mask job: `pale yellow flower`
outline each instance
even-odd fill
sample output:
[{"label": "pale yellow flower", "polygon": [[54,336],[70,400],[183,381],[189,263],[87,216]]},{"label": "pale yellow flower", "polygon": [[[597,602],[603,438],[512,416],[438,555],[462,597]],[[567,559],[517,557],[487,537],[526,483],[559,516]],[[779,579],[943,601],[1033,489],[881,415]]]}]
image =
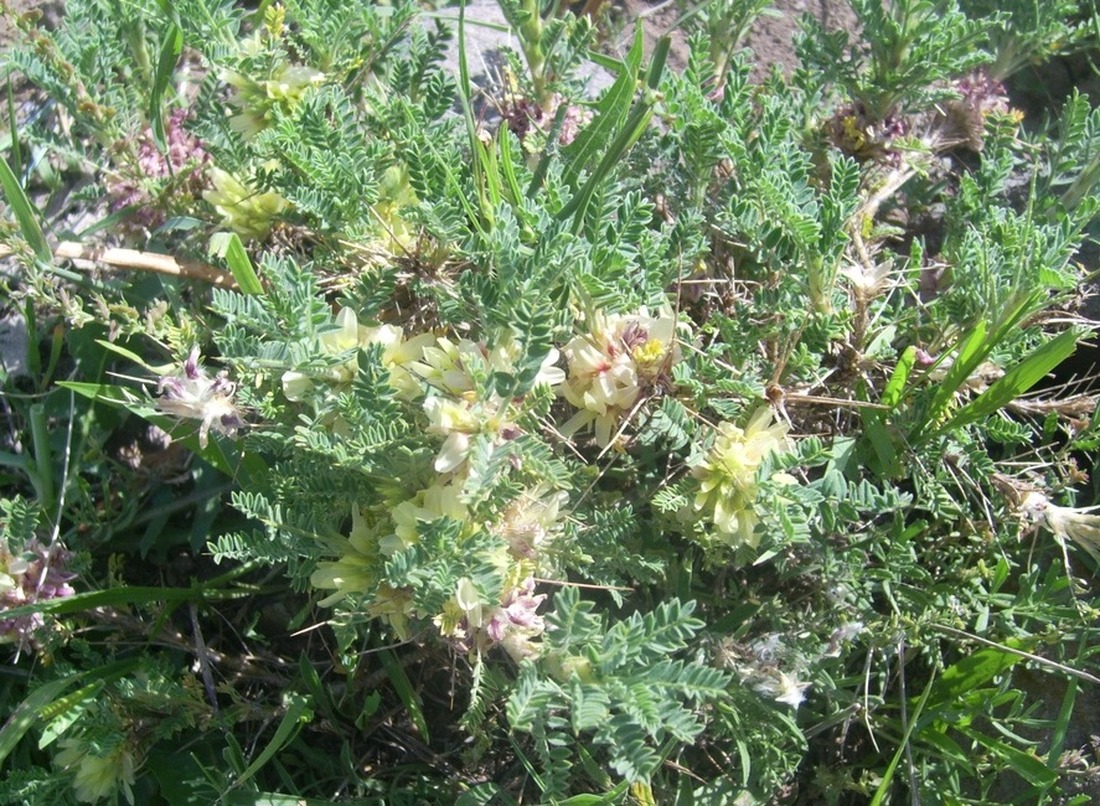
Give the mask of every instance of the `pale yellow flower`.
[{"label": "pale yellow flower", "polygon": [[282,64],[276,67],[270,79],[258,81],[233,71],[224,71],[223,78],[233,89],[228,103],[240,111],[230,118],[230,127],[241,134],[245,139],[249,139],[270,126],[277,107],[286,112],[293,110],[309,87],[321,85],[325,79],[325,74],[306,66]]},{"label": "pale yellow flower", "polygon": [[509,405],[494,395],[484,402],[476,400],[471,392],[458,399],[434,395],[424,400],[424,407],[429,419],[428,433],[446,436],[445,441],[434,463],[435,470],[440,473],[449,473],[459,468],[465,461],[472,445],[471,438],[478,434],[487,435],[496,445],[519,434],[519,429],[509,418]]},{"label": "pale yellow flower", "polygon": [[104,755],[96,755],[82,738],[64,738],[59,741],[60,750],[54,758],[54,763],[63,770],[74,775],[72,784],[77,801],[95,803],[112,795],[121,787],[124,796],[130,804],[134,804],[133,785],[135,778],[135,756],[122,741]]},{"label": "pale yellow flower", "polygon": [[[335,384],[345,384],[353,380],[358,369],[357,359],[351,357],[341,365],[328,369],[324,376],[314,373],[309,374],[293,370],[285,372],[282,377],[283,392],[289,401],[304,401],[313,389],[315,380],[322,380]],[[360,329],[355,312],[349,308],[343,308],[337,315],[335,322],[336,327],[322,332],[317,339],[323,352],[333,355],[339,355],[357,348],[361,343]]]},{"label": "pale yellow flower", "polygon": [[[490,368],[496,371],[508,373],[513,372],[516,362],[522,358],[522,346],[512,335],[506,334],[500,338],[492,349],[487,352],[486,360]],[[541,364],[533,385],[557,386],[565,381],[566,377],[564,370],[556,366],[561,356],[560,352],[555,348],[551,348]]]},{"label": "pale yellow flower", "polygon": [[211,167],[206,174],[214,188],[203,192],[203,199],[214,207],[222,217],[221,226],[232,230],[244,238],[262,239],[267,236],[278,217],[287,207],[287,201],[275,191],[260,192],[224,170]]},{"label": "pale yellow flower", "polygon": [[540,485],[521,494],[506,507],[493,531],[507,542],[514,557],[521,560],[532,560],[536,558],[558,528],[559,511],[567,496],[565,492],[555,491],[544,485]]},{"label": "pale yellow flower", "polygon": [[456,584],[455,594],[444,604],[443,612],[433,619],[442,636],[466,641],[474,636],[484,623],[484,609],[477,589],[469,578],[463,576]]},{"label": "pale yellow flower", "polygon": [[454,482],[446,484],[437,481],[408,500],[400,503],[393,507],[390,513],[394,526],[393,533],[382,538],[379,542],[379,548],[384,555],[391,556],[415,544],[419,539],[419,523],[428,523],[443,518],[462,522],[466,520],[467,510],[460,498],[461,484]]},{"label": "pale yellow flower", "polygon": [[413,613],[412,595],[403,589],[396,589],[383,583],[367,609],[368,615],[373,618],[379,618],[391,625],[398,640],[408,640],[411,634],[410,627],[410,618]]},{"label": "pale yellow flower", "polygon": [[402,328],[390,325],[368,327],[360,326],[356,313],[351,308],[343,308],[337,315],[334,328],[327,330],[317,337],[322,351],[333,356],[351,352],[350,357],[340,365],[318,372],[307,373],[295,370],[285,372],[282,379],[284,393],[289,400],[300,401],[307,399],[317,381],[335,385],[346,385],[354,379],[358,371],[358,357],[353,351],[377,344],[382,348],[382,362],[389,372],[389,384],[402,399],[412,399],[422,394],[421,385],[407,369],[407,365],[420,358],[422,349],[434,341],[434,336],[425,333],[405,341]]},{"label": "pale yellow flower", "polygon": [[[457,343],[440,336],[434,345],[423,348],[422,358],[409,364],[409,368],[432,387],[457,397],[474,390],[480,380],[487,379],[492,372],[513,373],[516,361],[521,357],[521,346],[513,337],[504,335],[491,350],[468,339],[461,339]],[[561,354],[553,347],[541,363],[534,385],[556,385],[564,379],[563,371],[555,366]]]},{"label": "pale yellow flower", "polygon": [[340,559],[320,562],[310,578],[311,585],[316,588],[337,591],[320,602],[320,606],[332,606],[351,594],[368,592],[376,582],[379,562],[379,533],[376,525],[355,506],[352,510],[352,528],[346,541],[338,541],[335,545]]},{"label": "pale yellow flower", "polygon": [[[774,422],[771,408],[765,407],[756,412],[744,429],[728,422],[719,423],[717,439],[704,461],[693,469],[692,473],[701,483],[693,505],[696,511],[706,511],[724,541],[734,547],[745,545],[755,547],[759,541],[754,530],[758,519],[752,507],[758,493],[757,472],[766,457],[771,453],[789,451],[791,446],[787,436],[788,426],[782,422]],[[794,480],[784,476],[780,481]]]},{"label": "pale yellow flower", "polygon": [[382,363],[389,371],[389,383],[401,399],[410,400],[420,396],[423,392],[422,385],[410,371],[410,365],[422,359],[424,349],[435,343],[435,336],[430,333],[423,333],[406,340],[402,328],[392,325],[381,325],[361,330],[361,339],[363,343],[371,345],[377,344],[382,346]]},{"label": "pale yellow flower", "polygon": [[676,339],[676,318],[668,309],[654,318],[643,308],[638,314],[628,315],[595,313],[589,319],[589,331],[570,340],[563,350],[568,363],[568,376],[560,387],[561,394],[579,410],[561,429],[567,437],[592,425],[599,445],[608,446],[621,419],[637,402],[644,390],[652,386],[680,357]]},{"label": "pale yellow flower", "polygon": [[435,345],[423,347],[421,360],[411,362],[408,368],[430,385],[444,392],[457,396],[473,390],[475,385],[474,373],[485,376],[487,372],[486,356],[479,345],[467,339],[463,339],[456,343],[444,337],[438,337]]}]

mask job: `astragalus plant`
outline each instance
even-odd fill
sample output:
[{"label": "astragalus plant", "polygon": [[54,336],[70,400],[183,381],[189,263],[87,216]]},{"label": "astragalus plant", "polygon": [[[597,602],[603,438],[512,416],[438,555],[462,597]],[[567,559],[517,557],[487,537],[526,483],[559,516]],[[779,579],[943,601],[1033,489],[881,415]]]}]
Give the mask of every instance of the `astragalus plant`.
[{"label": "astragalus plant", "polygon": [[[560,4],[502,3],[515,48],[477,81],[465,9],[336,0],[137,2],[70,0],[56,28],[6,10],[24,39],[7,53],[10,128],[0,178],[7,204],[6,313],[29,331],[24,354],[4,371],[0,636],[12,647],[0,741],[6,803],[699,803],[1086,802],[1099,783],[1095,715],[1100,515],[1091,513],[1090,454],[1099,445],[1092,380],[1065,367],[1088,350],[1100,113],[1075,94],[1046,121],[1014,108],[1004,82],[1018,65],[1094,41],[1085,10],[1063,2],[1032,25],[1031,3],[851,0],[857,27],[845,34],[806,20],[798,69],[754,83],[739,37],[764,4],[727,2],[689,15],[683,71],[668,69],[669,38],[646,47],[641,25],[623,47]],[[725,18],[740,20],[735,37],[715,39]]]}]

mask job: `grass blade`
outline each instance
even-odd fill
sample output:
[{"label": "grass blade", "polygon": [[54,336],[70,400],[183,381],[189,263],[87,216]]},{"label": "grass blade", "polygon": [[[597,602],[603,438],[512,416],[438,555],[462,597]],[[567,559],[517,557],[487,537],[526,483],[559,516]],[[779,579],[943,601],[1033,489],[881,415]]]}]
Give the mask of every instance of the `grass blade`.
[{"label": "grass blade", "polygon": [[241,292],[247,295],[262,295],[264,290],[240,238],[236,233],[220,232],[211,237],[209,252],[213,256],[224,258]]},{"label": "grass blade", "polygon": [[405,706],[413,723],[419,731],[424,742],[430,742],[430,734],[419,697],[404,668],[392,650],[379,651],[378,656],[394,689]]},{"label": "grass blade", "polygon": [[168,27],[161,42],[151,95],[148,114],[155,142],[161,152],[166,153],[168,149],[164,125],[164,118],[162,110],[164,96],[177,64],[182,51],[183,37],[180,27],[174,21]]},{"label": "grass blade", "polygon": [[239,777],[234,781],[234,786],[239,786],[248,781],[282,749],[290,742],[301,726],[312,720],[313,713],[308,704],[308,700],[305,696],[294,693],[286,694],[287,708],[271,740]]},{"label": "grass blade", "polygon": [[1071,330],[1063,333],[1032,351],[1027,357],[992,384],[979,396],[956,412],[943,427],[943,429],[962,426],[985,417],[997,411],[1030,389],[1075,352],[1079,334]]},{"label": "grass blade", "polygon": [[0,159],[0,186],[16,218],[23,237],[31,247],[36,257],[43,263],[49,265],[53,259],[53,254],[46,240],[38,220],[37,214],[25,193],[19,181],[6,160]]},{"label": "grass blade", "polygon": [[11,144],[11,169],[16,176],[21,175],[23,162],[19,137],[18,123],[14,101],[14,94],[10,74],[7,81],[8,95],[8,107],[9,129]]}]

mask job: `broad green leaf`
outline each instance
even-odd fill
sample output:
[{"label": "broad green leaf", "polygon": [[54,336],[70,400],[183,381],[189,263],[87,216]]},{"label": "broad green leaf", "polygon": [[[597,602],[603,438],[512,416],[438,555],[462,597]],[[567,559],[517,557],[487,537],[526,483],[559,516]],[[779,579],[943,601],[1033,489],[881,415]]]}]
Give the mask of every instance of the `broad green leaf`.
[{"label": "broad green leaf", "polygon": [[983,349],[986,340],[987,326],[985,322],[979,322],[971,333],[961,341],[953,362],[932,399],[925,422],[935,422],[946,408],[955,394],[976,368],[987,353]]},{"label": "broad green leaf", "polygon": [[66,696],[60,697],[53,702],[39,714],[39,718],[47,723],[43,729],[38,744],[39,749],[43,749],[51,744],[64,733],[79,717],[83,710],[79,707],[85,703],[94,700],[105,685],[103,681],[95,681]]},{"label": "broad green leaf", "polygon": [[960,765],[969,772],[973,774],[973,765],[970,755],[953,740],[933,727],[928,727],[921,731],[919,737],[921,741],[934,747],[939,753],[953,762]]},{"label": "broad green leaf", "polygon": [[125,358],[157,376],[163,375],[171,371],[173,366],[169,364],[167,365],[155,366],[149,364],[138,354],[116,343],[103,339],[96,339],[95,343],[107,350]]},{"label": "broad green leaf", "polygon": [[263,287],[254,269],[238,233],[218,232],[211,237],[209,248],[209,254],[225,259],[241,293],[248,295],[263,295]]},{"label": "broad green leaf", "polygon": [[1025,359],[1008,371],[971,402],[963,407],[944,425],[943,429],[964,425],[985,417],[997,411],[1030,389],[1075,352],[1078,335],[1075,331],[1066,331],[1035,349]]},{"label": "broad green leaf", "polygon": [[622,783],[613,790],[603,795],[591,794],[579,794],[557,802],[562,806],[607,806],[611,804],[619,803],[628,786],[626,783]]},{"label": "broad green leaf", "polygon": [[866,408],[861,410],[860,415],[865,437],[870,444],[880,464],[882,472],[889,478],[899,477],[902,473],[902,468],[899,460],[895,443],[887,427],[882,423],[881,412]]},{"label": "broad green leaf", "polygon": [[901,401],[904,389],[916,360],[917,348],[911,345],[903,353],[882,394],[881,404],[894,409]]},{"label": "broad green leaf", "polygon": [[953,702],[974,689],[988,683],[995,677],[1025,659],[1023,656],[992,647],[987,647],[975,651],[945,669],[941,675],[931,694],[930,701],[932,705],[940,705]]},{"label": "broad green leaf", "polygon": [[589,177],[581,191],[573,196],[568,203],[557,214],[559,221],[573,217],[572,229],[575,234],[580,232],[588,205],[613,168],[637,141],[645,130],[653,113],[656,102],[656,93],[672,41],[667,36],[661,38],[655,47],[646,83],[648,89],[636,103],[595,169]]}]

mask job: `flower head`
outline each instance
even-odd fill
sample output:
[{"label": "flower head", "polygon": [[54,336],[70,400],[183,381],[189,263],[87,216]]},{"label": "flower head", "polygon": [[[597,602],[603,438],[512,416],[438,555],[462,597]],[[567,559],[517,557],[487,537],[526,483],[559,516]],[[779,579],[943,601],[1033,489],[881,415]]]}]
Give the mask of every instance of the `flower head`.
[{"label": "flower head", "polygon": [[1023,498],[1020,507],[1023,517],[1033,523],[1040,523],[1052,532],[1057,539],[1064,542],[1067,538],[1085,550],[1096,562],[1100,563],[1100,515],[1090,513],[1096,507],[1082,508],[1063,507],[1053,504],[1042,492],[1032,491]]},{"label": "flower head", "polygon": [[507,590],[500,606],[493,611],[486,627],[486,634],[491,640],[500,644],[515,661],[537,656],[542,647],[535,641],[545,631],[545,620],[536,611],[547,598],[547,594],[535,594],[535,580],[529,577],[519,585]]},{"label": "flower head", "polygon": [[704,461],[693,469],[693,474],[701,483],[693,505],[697,512],[706,510],[722,538],[732,546],[747,545],[755,548],[759,540],[753,532],[758,519],[753,510],[753,502],[758,495],[757,472],[766,457],[773,453],[791,450],[787,436],[788,426],[782,422],[773,422],[772,410],[765,406],[753,416],[744,429],[726,421],[720,424],[715,442]]},{"label": "flower head", "polygon": [[596,313],[590,319],[589,332],[572,338],[563,349],[569,368],[568,376],[560,387],[561,394],[580,411],[562,427],[562,432],[568,436],[590,425],[594,425],[597,443],[602,446],[610,444],[613,432],[622,417],[630,411],[646,389],[653,386],[681,356],[675,339],[676,321],[674,314],[667,310],[653,318],[643,309],[638,314],[628,315]]},{"label": "flower head", "polygon": [[124,741],[119,741],[115,746],[103,751],[95,750],[82,738],[67,737],[59,741],[60,750],[54,758],[54,763],[63,770],[74,775],[72,784],[77,801],[93,803],[110,796],[120,788],[129,804],[135,803],[132,788],[135,778],[135,768],[138,763],[134,754]]},{"label": "flower head", "polygon": [[778,702],[786,704],[797,710],[799,706],[805,699],[805,693],[812,683],[799,680],[794,676],[778,669],[771,669],[760,673],[752,683],[754,690],[771,698]]},{"label": "flower head", "polygon": [[486,376],[488,369],[485,352],[480,345],[467,339],[462,339],[456,343],[444,337],[439,337],[434,345],[424,347],[421,360],[412,362],[409,368],[431,386],[441,391],[457,396],[473,391],[478,378]]},{"label": "flower head", "polygon": [[36,540],[31,540],[19,551],[13,551],[6,542],[0,542],[0,642],[28,642],[35,645],[35,634],[45,623],[41,612],[14,618],[4,618],[3,614],[7,609],[73,595],[74,589],[68,584],[76,575],[66,570],[72,555],[58,543],[49,548]]},{"label": "flower head", "polygon": [[216,168],[212,168],[206,173],[214,189],[203,192],[203,197],[222,217],[221,226],[229,228],[244,238],[262,239],[268,235],[277,218],[287,206],[286,200],[274,191],[260,192],[226,171]]},{"label": "flower head", "polygon": [[183,418],[200,420],[199,441],[201,447],[206,448],[208,441],[208,434],[211,429],[226,436],[233,437],[245,423],[233,400],[236,385],[228,380],[228,374],[224,369],[212,378],[199,363],[199,347],[194,347],[184,364],[182,375],[164,376],[158,381],[158,390],[162,395],[156,399],[157,408],[168,414]]},{"label": "flower head", "polygon": [[230,127],[249,139],[270,126],[275,117],[275,111],[290,112],[296,107],[309,87],[318,86],[324,82],[325,74],[303,65],[281,64],[275,68],[270,79],[258,81],[236,72],[226,71],[222,77],[233,89],[228,102],[239,111],[230,118]]},{"label": "flower head", "polygon": [[534,594],[535,584],[533,577],[504,590],[499,605],[490,605],[483,602],[477,588],[469,578],[464,577],[458,581],[454,595],[444,604],[443,611],[433,620],[442,635],[453,640],[465,649],[485,650],[495,645],[501,645],[515,661],[538,655],[539,647],[535,640],[543,633],[545,626],[544,618],[536,611],[546,598],[546,594]]}]

